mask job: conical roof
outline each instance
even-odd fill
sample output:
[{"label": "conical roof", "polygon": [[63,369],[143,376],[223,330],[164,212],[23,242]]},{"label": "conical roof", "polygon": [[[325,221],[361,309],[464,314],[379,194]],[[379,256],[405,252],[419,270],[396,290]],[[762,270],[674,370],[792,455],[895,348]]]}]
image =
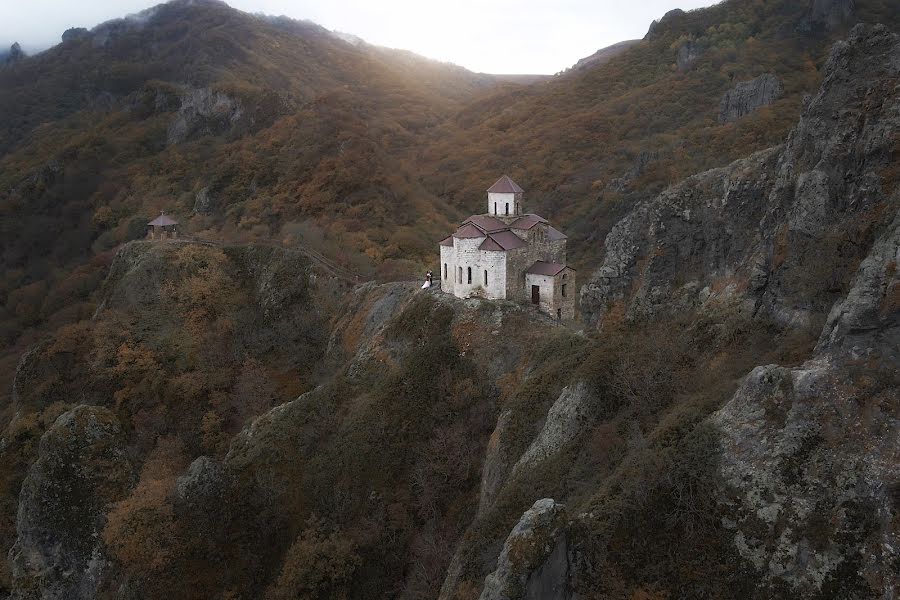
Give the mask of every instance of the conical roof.
[{"label": "conical roof", "polygon": [[166,215],[163,211],[160,216],[148,223],[149,226],[164,226],[177,225],[178,222]]},{"label": "conical roof", "polygon": [[490,193],[524,193],[524,190],[519,186],[510,178],[506,175],[503,175],[486,191]]}]

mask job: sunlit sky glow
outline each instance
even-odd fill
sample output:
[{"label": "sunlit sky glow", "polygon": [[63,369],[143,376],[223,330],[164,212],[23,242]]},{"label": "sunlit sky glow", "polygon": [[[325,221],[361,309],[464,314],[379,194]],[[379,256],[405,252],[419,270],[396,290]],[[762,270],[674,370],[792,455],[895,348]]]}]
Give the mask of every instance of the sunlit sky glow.
[{"label": "sunlit sky glow", "polygon": [[[650,23],[672,8],[690,9],[713,4],[712,0],[643,0],[625,2],[614,0],[447,0],[439,2],[422,0],[230,0],[230,5],[243,11],[311,20],[327,28],[356,35],[373,44],[410,50],[431,58],[455,63],[475,71],[494,73],[554,73],[570,66],[579,59],[615,42],[643,37]],[[0,0],[0,43],[4,47],[18,40],[26,50],[33,53],[57,43],[63,31],[71,27],[92,27],[104,21],[134,13],[159,3],[152,0]]]}]

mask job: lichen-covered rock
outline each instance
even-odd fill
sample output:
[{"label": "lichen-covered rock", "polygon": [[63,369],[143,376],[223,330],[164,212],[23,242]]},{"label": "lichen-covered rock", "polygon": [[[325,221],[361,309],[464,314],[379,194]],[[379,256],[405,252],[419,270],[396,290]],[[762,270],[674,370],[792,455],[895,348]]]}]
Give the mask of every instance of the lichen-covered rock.
[{"label": "lichen-covered rock", "polygon": [[738,83],[735,87],[727,92],[721,99],[718,119],[720,123],[732,122],[763,107],[772,103],[783,94],[783,84],[774,74],[767,73],[750,80]]},{"label": "lichen-covered rock", "polygon": [[487,576],[480,600],[516,600],[520,599],[567,600],[573,597],[568,585],[569,559],[564,531],[564,507],[548,497],[536,501],[530,509],[525,512],[507,538],[497,562],[497,569]]},{"label": "lichen-covered rock", "polygon": [[14,581],[13,598],[24,599],[34,598],[68,600],[93,599],[107,564],[100,535],[104,527],[109,506],[125,497],[135,482],[135,471],[127,455],[123,431],[116,417],[109,409],[81,405],[60,416],[41,438],[38,458],[29,470],[20,493],[16,526],[18,539],[10,552]]},{"label": "lichen-covered rock", "polygon": [[757,367],[747,377],[727,405],[711,419],[721,433],[722,473],[733,494],[721,498],[726,507],[725,527],[732,531],[735,549],[765,577],[759,589],[788,590],[793,597],[895,597],[898,590],[895,567],[900,558],[900,509],[895,498],[900,485],[900,279],[895,268],[900,257],[900,210],[891,225],[859,267],[850,292],[833,309],[823,329],[813,360],[793,369],[773,365]]},{"label": "lichen-covered rock", "polygon": [[772,366],[758,367],[749,375],[729,403],[712,418],[722,434],[722,474],[733,493],[722,497],[727,512],[722,524],[732,531],[734,545],[739,554],[765,577],[758,589],[790,589],[792,597],[895,597],[897,583],[894,569],[900,556],[900,534],[895,526],[898,515],[894,492],[900,485],[900,408],[896,401],[897,383],[860,385],[851,371],[826,359],[817,359],[795,369]]}]

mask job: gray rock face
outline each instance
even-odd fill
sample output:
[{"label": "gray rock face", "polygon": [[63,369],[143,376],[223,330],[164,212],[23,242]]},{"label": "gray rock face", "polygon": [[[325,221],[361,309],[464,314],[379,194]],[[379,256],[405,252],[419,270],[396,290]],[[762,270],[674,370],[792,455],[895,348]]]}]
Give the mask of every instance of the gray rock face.
[{"label": "gray rock face", "polygon": [[590,322],[599,323],[610,308],[619,304],[631,319],[694,307],[708,312],[727,304],[740,315],[767,318],[786,326],[813,326],[816,319],[823,320],[850,283],[857,266],[897,209],[897,198],[882,180],[882,173],[895,161],[893,140],[900,130],[900,99],[893,88],[900,71],[900,38],[883,27],[857,26],[847,41],[835,45],[825,66],[822,89],[810,100],[785,145],[766,150],[727,166],[693,176],[638,207],[615,226],[606,238],[604,262],[581,291],[581,307]]},{"label": "gray rock face", "polygon": [[[886,402],[885,391],[854,389],[842,365],[819,358],[793,370],[772,365],[754,369],[729,403],[712,418],[722,434],[722,476],[732,492],[721,497],[727,516],[722,523],[731,532],[733,543],[740,556],[763,575],[758,588],[761,592],[790,589],[793,597],[895,597],[897,582],[892,567],[900,557],[900,532],[890,523],[898,517],[890,492],[900,484],[900,414],[897,403]],[[873,407],[875,415],[866,415],[865,406]]]},{"label": "gray rock face", "polygon": [[564,530],[564,508],[552,499],[547,498],[536,501],[532,507],[523,514],[520,520],[508,536],[498,560],[496,570],[487,576],[480,600],[567,600],[573,597],[568,585],[569,560]]},{"label": "gray rock face", "polygon": [[757,367],[747,376],[731,401],[710,419],[721,433],[722,474],[732,493],[721,499],[729,516],[723,521],[739,554],[764,576],[760,589],[790,589],[796,597],[895,597],[899,590],[894,567],[900,559],[900,531],[895,526],[899,511],[894,496],[900,485],[900,405],[897,401],[900,367],[900,281],[895,266],[900,255],[900,214],[860,267],[849,295],[835,306],[824,328],[813,359],[793,370],[772,365]]},{"label": "gray rock face", "polygon": [[213,199],[210,195],[210,189],[208,185],[195,194],[195,202],[193,208],[193,213],[206,215],[211,214],[214,202]]},{"label": "gray rock face", "polygon": [[513,468],[513,475],[531,466],[556,455],[560,449],[580,435],[589,424],[593,422],[592,416],[595,412],[590,410],[593,406],[592,393],[586,384],[580,381],[564,389],[549,411],[543,428],[535,439]]},{"label": "gray rock face", "polygon": [[135,480],[134,470],[126,454],[124,435],[115,414],[104,408],[81,405],[60,416],[41,439],[38,459],[30,468],[21,490],[17,518],[17,540],[10,552],[14,581],[12,597],[18,599],[32,598],[74,600],[94,598],[107,564],[100,535],[104,526],[109,506],[127,495]]},{"label": "gray rock face", "polygon": [[635,159],[634,163],[630,170],[619,177],[612,180],[607,184],[606,188],[613,191],[620,192],[627,190],[633,180],[637,177],[641,175],[652,162],[659,160],[660,156],[660,151],[650,151],[642,150]]},{"label": "gray rock face", "polygon": [[848,21],[855,14],[855,0],[812,0],[808,14],[801,25],[801,29],[808,31],[823,30],[833,30]]},{"label": "gray rock face", "polygon": [[679,48],[676,55],[676,64],[678,69],[683,72],[689,70],[700,57],[702,54],[702,48],[694,42],[689,41],[682,44]]},{"label": "gray rock face", "polygon": [[225,132],[234,127],[244,114],[243,108],[238,100],[229,96],[225,93],[207,88],[187,90],[182,96],[180,109],[176,118],[169,128],[168,133],[168,143],[172,144],[181,142],[194,135],[213,135]]},{"label": "gray rock face", "polygon": [[720,123],[732,122],[763,107],[772,103],[783,95],[783,87],[781,81],[773,74],[767,73],[745,82],[740,82],[723,96],[720,103],[720,110],[718,119]]},{"label": "gray rock face", "polygon": [[817,352],[834,358],[845,357],[855,361],[864,360],[873,360],[900,366],[900,280],[897,267],[900,262],[900,211],[898,211],[890,229],[873,247],[869,255],[860,266],[851,289],[845,298],[834,306],[830,313],[816,347]]}]

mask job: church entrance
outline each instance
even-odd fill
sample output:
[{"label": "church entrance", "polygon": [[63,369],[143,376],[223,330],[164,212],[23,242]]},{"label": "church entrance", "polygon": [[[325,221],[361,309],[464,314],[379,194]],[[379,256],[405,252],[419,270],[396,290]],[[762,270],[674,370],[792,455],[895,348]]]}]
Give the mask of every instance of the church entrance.
[{"label": "church entrance", "polygon": [[531,285],[531,302],[534,304],[539,304],[540,298],[540,287],[537,285]]}]

